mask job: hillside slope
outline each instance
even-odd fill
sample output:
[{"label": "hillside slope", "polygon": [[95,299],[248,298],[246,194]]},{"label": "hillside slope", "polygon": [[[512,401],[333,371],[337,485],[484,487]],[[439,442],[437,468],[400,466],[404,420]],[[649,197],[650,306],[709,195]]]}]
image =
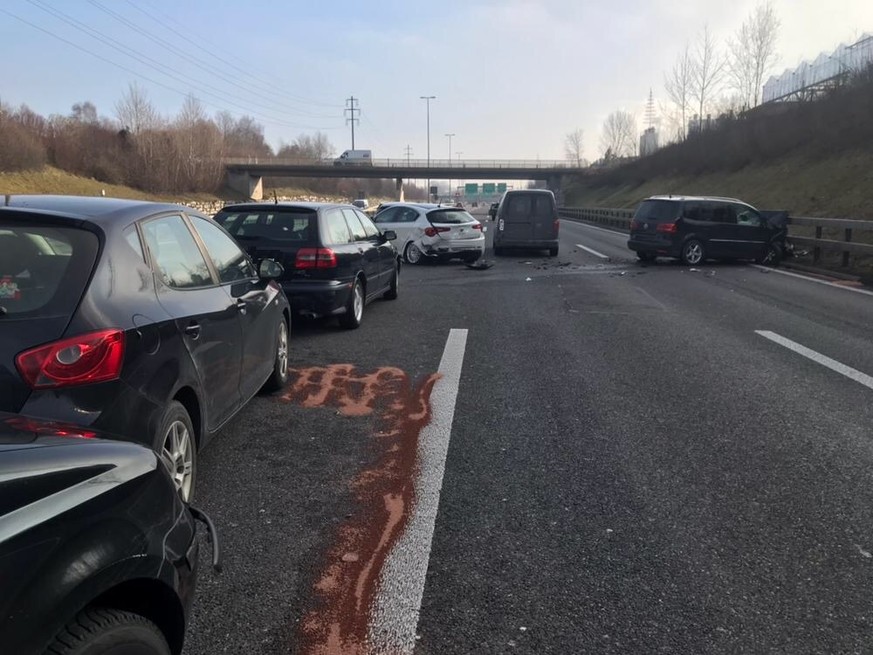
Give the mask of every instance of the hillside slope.
[{"label": "hillside slope", "polygon": [[768,209],[786,209],[796,216],[873,219],[873,153],[861,151],[821,159],[802,154],[796,154],[780,161],[761,164],[752,164],[734,172],[710,172],[697,175],[657,175],[639,182],[621,182],[611,175],[609,181],[599,179],[596,175],[571,182],[565,187],[565,203],[569,206],[612,207],[634,207],[645,197],[658,194],[718,195],[737,197],[758,207]]}]

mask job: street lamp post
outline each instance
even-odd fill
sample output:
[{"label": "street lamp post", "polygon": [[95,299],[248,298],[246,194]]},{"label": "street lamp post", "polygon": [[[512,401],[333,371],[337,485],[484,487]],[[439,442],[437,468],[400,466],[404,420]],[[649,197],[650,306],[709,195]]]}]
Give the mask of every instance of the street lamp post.
[{"label": "street lamp post", "polygon": [[[437,98],[435,96],[420,96],[420,99],[426,100],[427,122],[427,167],[430,168],[430,124],[429,111],[430,101]],[[428,177],[427,182],[427,191],[428,197],[430,200],[430,180]]]},{"label": "street lamp post", "polygon": [[[450,168],[452,164],[451,156],[452,152],[451,146],[452,138],[456,135],[454,133],[446,133],[445,136],[448,137],[448,163]],[[453,195],[453,190],[452,185],[453,181],[450,177],[448,186],[450,199]]]}]

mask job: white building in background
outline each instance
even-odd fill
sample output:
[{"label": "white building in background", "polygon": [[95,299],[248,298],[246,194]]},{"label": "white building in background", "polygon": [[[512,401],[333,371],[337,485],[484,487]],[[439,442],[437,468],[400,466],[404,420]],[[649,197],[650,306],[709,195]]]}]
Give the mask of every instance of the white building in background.
[{"label": "white building in background", "polygon": [[640,137],[639,154],[642,157],[650,155],[657,151],[659,147],[658,134],[655,127],[647,127]]},{"label": "white building in background", "polygon": [[787,69],[780,75],[770,77],[763,87],[762,103],[783,100],[799,99],[812,96],[821,90],[835,85],[848,74],[862,70],[867,66],[873,64],[873,34],[866,33],[855,43],[850,45],[842,44],[831,53],[822,53],[812,62],[804,61],[796,69]]}]

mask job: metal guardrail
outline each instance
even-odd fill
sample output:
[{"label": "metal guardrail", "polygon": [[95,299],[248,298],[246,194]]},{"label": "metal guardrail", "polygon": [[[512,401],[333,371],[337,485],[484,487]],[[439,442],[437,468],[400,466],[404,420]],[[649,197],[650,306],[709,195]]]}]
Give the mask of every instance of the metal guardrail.
[{"label": "metal guardrail", "polygon": [[[788,217],[789,237],[795,244],[806,246],[812,250],[813,263],[819,263],[823,252],[841,253],[841,267],[849,267],[851,254],[873,256],[873,244],[856,242],[852,240],[855,232],[873,232],[873,221],[846,219]],[[562,218],[599,224],[629,232],[629,225],[635,210],[610,208],[580,208],[562,207],[559,211]],[[822,234],[825,229],[843,230],[843,240],[825,239]],[[793,233],[791,227],[813,227],[816,235],[811,237]]]},{"label": "metal guardrail", "polygon": [[[565,160],[484,160],[462,159],[442,160],[438,159],[422,160],[400,158],[392,159],[374,159],[366,164],[357,162],[345,164],[348,168],[362,166],[397,168],[451,168],[455,169],[474,168],[502,168],[515,169],[519,168],[532,169],[552,169],[557,168],[573,170],[580,170],[579,166],[572,162]],[[298,166],[315,167],[321,166],[330,167],[337,165],[335,159],[314,160],[261,157],[250,158],[224,158],[221,162],[225,165],[241,166],[250,165]]]}]

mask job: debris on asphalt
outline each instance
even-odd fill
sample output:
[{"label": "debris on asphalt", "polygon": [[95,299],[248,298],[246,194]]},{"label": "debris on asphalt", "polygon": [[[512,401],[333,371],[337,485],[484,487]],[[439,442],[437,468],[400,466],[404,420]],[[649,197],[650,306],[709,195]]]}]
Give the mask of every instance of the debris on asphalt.
[{"label": "debris on asphalt", "polygon": [[859,544],[855,544],[856,547],[861,555],[866,558],[870,558],[873,557],[873,553],[872,555],[869,551],[863,549]]},{"label": "debris on asphalt", "polygon": [[466,267],[472,270],[486,270],[491,268],[494,264],[492,260],[479,259],[474,262],[466,263]]},{"label": "debris on asphalt", "polygon": [[532,281],[532,278],[530,277],[528,277],[524,280],[527,281]]},{"label": "debris on asphalt", "polygon": [[523,626],[522,626],[519,628],[521,632],[527,631],[527,627]]},{"label": "debris on asphalt", "polygon": [[359,561],[359,554],[351,552],[347,552],[341,558],[343,562],[355,562]]},{"label": "debris on asphalt", "polygon": [[705,276],[709,277],[713,277],[717,274],[716,273],[714,270],[710,270],[705,273]]},{"label": "debris on asphalt", "polygon": [[700,272],[700,269],[694,268],[689,268],[691,269],[687,269],[691,272]]}]

